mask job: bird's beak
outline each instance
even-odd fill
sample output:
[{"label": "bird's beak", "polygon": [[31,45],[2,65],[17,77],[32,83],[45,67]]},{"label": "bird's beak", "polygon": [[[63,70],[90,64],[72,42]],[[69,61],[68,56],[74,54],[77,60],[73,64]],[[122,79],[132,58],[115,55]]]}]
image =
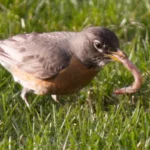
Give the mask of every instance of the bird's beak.
[{"label": "bird's beak", "polygon": [[121,62],[120,61],[119,57],[120,58],[127,58],[127,56],[124,52],[119,49],[118,48],[116,52],[112,52],[112,51],[108,53],[110,54],[105,54],[105,56],[111,58],[113,60]]}]

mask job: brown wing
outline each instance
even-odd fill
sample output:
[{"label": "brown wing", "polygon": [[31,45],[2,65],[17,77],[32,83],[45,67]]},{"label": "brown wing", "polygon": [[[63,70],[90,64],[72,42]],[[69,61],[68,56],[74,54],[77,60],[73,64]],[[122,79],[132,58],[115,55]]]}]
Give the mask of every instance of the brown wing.
[{"label": "brown wing", "polygon": [[71,58],[70,54],[68,52],[67,47],[68,49],[67,39],[76,34],[72,32],[55,32],[53,33],[49,33],[39,34],[35,33],[18,35],[8,39],[0,42],[0,61],[3,66],[7,69],[9,70],[9,67],[13,65],[17,66],[20,69],[32,74],[36,77],[41,79],[45,79],[50,78],[56,75],[63,69],[68,66],[69,63]]}]

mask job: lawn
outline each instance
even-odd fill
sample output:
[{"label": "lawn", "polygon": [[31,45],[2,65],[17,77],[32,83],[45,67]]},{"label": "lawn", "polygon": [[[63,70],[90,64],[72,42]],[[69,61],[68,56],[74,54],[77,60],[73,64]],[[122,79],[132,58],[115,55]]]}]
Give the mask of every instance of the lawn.
[{"label": "lawn", "polygon": [[0,66],[0,149],[5,150],[56,150],[129,150],[150,150],[150,38],[150,1],[146,0],[86,0],[7,0],[0,0],[0,39],[4,39],[20,33],[39,32],[62,31],[79,31],[88,26],[103,26],[107,27],[116,33],[120,41],[120,48],[128,54],[129,58],[139,69],[142,73],[144,80],[142,87],[137,93],[129,95],[121,95],[117,96],[112,94],[115,89],[129,85],[133,82],[133,76],[119,63],[113,62],[104,67],[89,85],[79,92],[70,96],[64,96],[59,99],[65,104],[61,105],[54,102],[50,95],[42,96],[37,96],[31,93],[29,96],[30,109],[27,108],[20,96],[21,86],[13,81],[12,76],[4,68]]}]

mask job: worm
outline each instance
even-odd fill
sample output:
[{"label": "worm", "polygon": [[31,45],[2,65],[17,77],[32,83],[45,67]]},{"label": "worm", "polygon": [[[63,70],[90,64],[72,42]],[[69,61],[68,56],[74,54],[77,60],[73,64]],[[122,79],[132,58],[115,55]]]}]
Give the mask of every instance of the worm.
[{"label": "worm", "polygon": [[118,57],[118,58],[122,63],[132,74],[134,78],[134,82],[130,86],[119,89],[118,89],[113,93],[116,94],[125,94],[130,93],[128,94],[134,93],[141,88],[142,82],[143,81],[142,76],[140,72],[137,68],[128,58]]}]

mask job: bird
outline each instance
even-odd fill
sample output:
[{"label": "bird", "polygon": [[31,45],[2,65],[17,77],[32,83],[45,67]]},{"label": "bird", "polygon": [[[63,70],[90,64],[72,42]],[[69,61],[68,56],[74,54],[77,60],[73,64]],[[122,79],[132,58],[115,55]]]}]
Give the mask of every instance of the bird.
[{"label": "bird", "polygon": [[34,32],[15,35],[6,39],[0,41],[0,64],[7,70],[11,73],[15,81],[19,83],[22,87],[21,97],[25,102],[28,107],[29,105],[27,97],[27,93],[33,92],[38,95],[43,95],[47,94],[54,95],[65,95],[74,93],[80,90],[86,86],[98,73],[106,64],[112,61],[120,61],[117,57],[122,57],[126,58],[127,56],[120,48],[118,38],[114,32],[105,27],[95,26],[87,27],[82,30],[77,32],[69,31],[57,31],[42,33],[38,33]]}]

